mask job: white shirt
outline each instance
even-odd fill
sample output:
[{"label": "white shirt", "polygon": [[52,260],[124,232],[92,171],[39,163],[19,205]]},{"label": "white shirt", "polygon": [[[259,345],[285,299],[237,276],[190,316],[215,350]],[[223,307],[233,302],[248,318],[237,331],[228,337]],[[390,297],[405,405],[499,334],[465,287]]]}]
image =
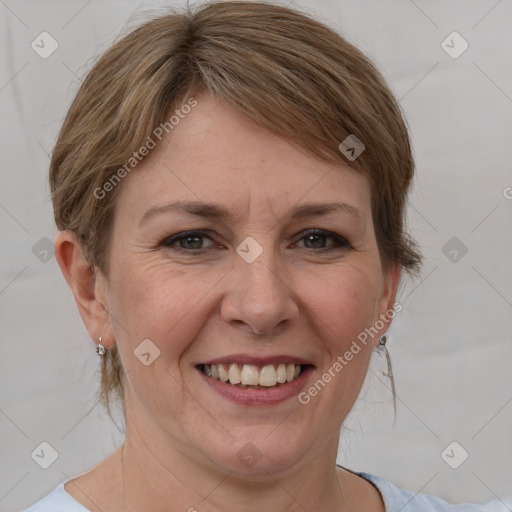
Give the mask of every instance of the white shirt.
[{"label": "white shirt", "polygon": [[[392,483],[380,477],[368,473],[358,472],[357,474],[373,483],[379,490],[383,498],[386,512],[512,512],[512,496],[503,500],[495,500],[482,505],[470,504],[462,504],[454,505],[434,496],[399,489]],[[67,482],[63,482],[43,498],[23,512],[91,512],[79,503],[69,494],[65,491],[64,486]]]}]

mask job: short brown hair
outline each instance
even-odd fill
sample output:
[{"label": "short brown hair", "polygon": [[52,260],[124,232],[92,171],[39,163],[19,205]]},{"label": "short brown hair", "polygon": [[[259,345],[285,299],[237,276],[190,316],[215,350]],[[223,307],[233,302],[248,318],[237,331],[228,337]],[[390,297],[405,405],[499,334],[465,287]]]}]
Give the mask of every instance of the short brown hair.
[{"label": "short brown hair", "polygon": [[[165,122],[170,112],[183,105],[190,96],[205,91],[229,103],[261,126],[325,161],[348,165],[364,174],[369,180],[376,239],[384,268],[395,262],[411,275],[416,274],[421,267],[421,255],[404,228],[405,206],[414,171],[414,163],[407,127],[399,106],[381,74],[366,56],[332,29],[297,11],[264,2],[222,1],[205,4],[195,9],[174,10],[146,22],[122,38],[103,54],[84,80],[67,114],[53,152],[49,177],[56,223],[59,230],[71,230],[76,234],[90,264],[108,277],[108,257],[111,228],[118,187],[99,200],[95,192],[141,147],[155,128]],[[122,369],[117,347],[112,347],[103,360],[100,397],[109,412],[109,396],[116,390],[124,403]],[[349,159],[337,147],[351,134],[364,143],[365,149],[356,160]]]}]

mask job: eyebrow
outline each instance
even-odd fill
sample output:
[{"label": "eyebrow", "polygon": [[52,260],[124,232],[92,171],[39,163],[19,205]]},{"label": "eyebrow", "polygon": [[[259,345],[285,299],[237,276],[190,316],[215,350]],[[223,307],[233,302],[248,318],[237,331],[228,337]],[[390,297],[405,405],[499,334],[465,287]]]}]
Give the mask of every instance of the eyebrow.
[{"label": "eyebrow", "polygon": [[[217,220],[228,220],[231,216],[230,211],[221,206],[211,203],[207,203],[195,201],[180,201],[169,204],[153,206],[146,211],[142,217],[139,225],[147,222],[149,218],[153,217],[159,214],[178,211],[188,213],[199,217]],[[332,202],[330,203],[313,203],[301,204],[294,207],[284,216],[290,220],[313,216],[324,215],[337,212],[347,213],[364,221],[364,214],[359,210],[350,204],[341,202]]]}]

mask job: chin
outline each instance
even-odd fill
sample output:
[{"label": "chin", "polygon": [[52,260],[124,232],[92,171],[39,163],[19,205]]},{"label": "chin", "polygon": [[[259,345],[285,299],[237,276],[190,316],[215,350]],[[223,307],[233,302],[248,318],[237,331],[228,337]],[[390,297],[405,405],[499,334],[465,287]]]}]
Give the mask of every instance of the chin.
[{"label": "chin", "polygon": [[290,437],[289,432],[279,432],[277,427],[275,433],[268,429],[259,429],[257,433],[252,428],[245,432],[243,428],[229,444],[221,443],[215,444],[215,449],[210,445],[204,453],[209,460],[224,471],[255,480],[268,480],[269,474],[274,474],[286,472],[304,458],[304,449],[311,446],[310,442],[299,439],[299,436]]}]

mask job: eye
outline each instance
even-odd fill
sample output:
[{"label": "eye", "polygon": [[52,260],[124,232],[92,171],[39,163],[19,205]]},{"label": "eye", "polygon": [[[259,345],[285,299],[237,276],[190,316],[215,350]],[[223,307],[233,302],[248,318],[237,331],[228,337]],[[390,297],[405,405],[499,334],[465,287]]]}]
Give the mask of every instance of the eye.
[{"label": "eye", "polygon": [[[159,245],[169,248],[184,252],[204,252],[214,247],[213,240],[208,231],[198,230],[194,230],[176,234],[166,238]],[[311,249],[317,252],[327,251],[339,249],[350,249],[351,245],[347,240],[340,236],[323,230],[316,229],[312,229],[301,233],[300,241],[304,240],[304,247],[299,248]],[[332,239],[332,243],[326,246],[326,240]],[[204,243],[205,239],[211,242],[207,247]],[[297,242],[291,246],[297,248]]]},{"label": "eye", "polygon": [[205,231],[197,230],[176,234],[162,241],[161,245],[175,248],[179,250],[199,251],[213,247],[204,247],[203,240],[206,239],[213,241],[211,237]]},{"label": "eye", "polygon": [[[317,229],[313,229],[303,233],[299,241],[304,240],[305,248],[308,249],[317,249],[326,251],[335,249],[346,248],[351,248],[349,242],[339,235],[322,230]],[[335,242],[326,248],[325,243],[328,238]]]}]

